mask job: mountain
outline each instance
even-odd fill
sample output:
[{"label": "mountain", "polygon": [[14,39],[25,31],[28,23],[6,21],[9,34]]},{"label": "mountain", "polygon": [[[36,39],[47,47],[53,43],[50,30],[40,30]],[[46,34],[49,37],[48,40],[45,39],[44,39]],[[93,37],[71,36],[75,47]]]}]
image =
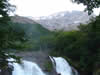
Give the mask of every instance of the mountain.
[{"label": "mountain", "polygon": [[41,17],[37,19],[35,19],[36,22],[40,24],[44,27],[52,31],[55,30],[66,30],[67,31],[72,30],[76,30],[78,25],[80,25],[80,23],[87,23],[89,20],[93,15],[89,16],[88,13],[80,11],[74,11],[70,12],[61,12],[54,14],[51,15],[46,17]]},{"label": "mountain", "polygon": [[25,31],[25,37],[32,39],[37,39],[41,37],[41,36],[45,36],[50,34],[51,32],[45,28],[41,25],[37,23],[33,20],[26,17],[18,16],[17,15],[12,17],[11,18],[11,19],[13,23],[13,28],[18,31],[18,30],[22,30]]},{"label": "mountain", "polygon": [[27,41],[23,43],[18,42],[14,43],[17,45],[15,46],[19,48],[23,47],[27,49],[28,47],[28,50],[40,50],[41,48],[41,44],[42,46],[41,40],[45,38],[46,37],[48,37],[52,35],[52,32],[42,26],[41,24],[37,23],[33,20],[27,17],[18,16],[16,15],[17,16],[12,16],[11,19],[12,20],[11,23],[13,25],[11,25],[14,30],[18,32],[22,31],[23,33],[23,30],[25,34],[23,38],[25,39],[29,39]]},{"label": "mountain", "polygon": [[11,17],[12,22],[16,23],[29,24],[37,24],[35,21],[26,17],[16,15]]}]

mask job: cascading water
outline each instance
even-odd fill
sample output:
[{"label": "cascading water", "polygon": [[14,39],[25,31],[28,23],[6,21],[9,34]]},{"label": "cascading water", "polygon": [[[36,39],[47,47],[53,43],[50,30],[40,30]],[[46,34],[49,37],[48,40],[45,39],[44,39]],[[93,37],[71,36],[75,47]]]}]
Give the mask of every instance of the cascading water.
[{"label": "cascading water", "polygon": [[[33,62],[22,60],[22,63],[21,64],[15,63],[10,64],[12,63],[8,63],[11,65],[13,65],[14,69],[12,73],[12,75],[47,75],[43,73],[43,72],[37,64]],[[50,58],[53,64],[53,66],[57,73],[57,75],[78,75],[78,74],[77,70],[70,66],[69,64],[64,58],[60,57],[51,57],[50,55]],[[10,59],[9,61],[14,61],[14,59]]]},{"label": "cascading water", "polygon": [[38,65],[32,62],[27,61],[23,60],[25,61],[22,61],[22,64],[14,63],[13,62],[14,70],[12,74],[13,75],[45,75],[39,67]]},{"label": "cascading water", "polygon": [[[53,64],[54,68],[55,68],[58,75],[74,75],[72,71],[72,68],[71,67],[65,59],[61,57],[51,57],[50,55],[50,58]],[[74,74],[77,75],[79,74]]]}]

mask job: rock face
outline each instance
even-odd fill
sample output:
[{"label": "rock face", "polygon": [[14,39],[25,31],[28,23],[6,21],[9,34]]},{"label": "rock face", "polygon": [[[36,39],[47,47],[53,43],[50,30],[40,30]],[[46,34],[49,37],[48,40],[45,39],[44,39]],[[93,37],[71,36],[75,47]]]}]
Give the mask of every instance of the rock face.
[{"label": "rock face", "polygon": [[42,26],[52,31],[55,30],[66,30],[67,31],[72,30],[76,30],[78,25],[80,25],[80,23],[87,23],[92,16],[95,16],[93,15],[89,16],[88,13],[80,11],[75,11],[69,12],[65,11],[67,12],[62,12],[58,13],[45,17],[41,17],[35,20],[37,22],[41,24],[42,24]]},{"label": "rock face", "polygon": [[7,69],[4,69],[0,70],[0,75],[12,75],[13,68],[14,67],[10,65],[10,67],[9,65]]},{"label": "rock face", "polygon": [[42,70],[45,70],[44,66],[46,61],[48,60],[48,51],[27,51],[23,52],[24,51],[17,53],[14,54],[17,56],[23,57],[21,58],[24,60],[31,61],[32,62],[36,62]]}]

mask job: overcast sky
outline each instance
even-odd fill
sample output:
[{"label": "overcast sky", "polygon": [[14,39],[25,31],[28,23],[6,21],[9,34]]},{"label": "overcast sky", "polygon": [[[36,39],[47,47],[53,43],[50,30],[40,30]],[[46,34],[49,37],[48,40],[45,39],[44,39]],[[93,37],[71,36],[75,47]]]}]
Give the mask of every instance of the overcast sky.
[{"label": "overcast sky", "polygon": [[[15,14],[17,14],[21,16],[30,16],[35,17],[46,16],[59,12],[65,11],[69,11],[76,10],[83,11],[85,7],[81,4],[79,5],[75,3],[74,4],[69,1],[71,0],[10,0],[11,3],[15,5],[16,5],[17,8]],[[98,10],[94,11],[96,12],[97,15],[98,13],[97,14]]]}]

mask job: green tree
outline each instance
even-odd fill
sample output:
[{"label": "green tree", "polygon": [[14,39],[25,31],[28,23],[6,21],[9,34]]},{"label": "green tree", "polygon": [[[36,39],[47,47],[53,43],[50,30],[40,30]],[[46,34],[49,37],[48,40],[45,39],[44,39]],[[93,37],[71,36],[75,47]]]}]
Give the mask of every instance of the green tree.
[{"label": "green tree", "polygon": [[10,0],[0,0],[0,69],[4,68],[2,69],[7,68],[8,64],[8,63],[7,59],[13,57],[14,58],[18,58],[16,56],[10,55],[8,54],[6,50],[10,48],[11,48],[15,41],[24,41],[23,36],[24,38],[24,32],[20,31],[22,32],[15,31],[12,27],[11,25],[13,24],[9,21],[11,21],[9,16],[9,12],[13,11],[14,7],[13,5],[10,5],[8,1]]},{"label": "green tree", "polygon": [[54,49],[53,51],[54,55],[59,56],[67,57],[71,59],[72,61],[77,62],[78,62],[76,66],[76,62],[74,65],[80,72],[81,73],[87,75],[93,75],[94,70],[96,63],[100,63],[100,45],[99,47],[100,43],[100,16],[98,16],[94,19],[96,20],[93,20],[89,23],[85,25],[82,25],[82,23],[79,27],[79,30],[75,31],[63,32],[58,33],[60,34],[55,35],[55,44]]},{"label": "green tree", "polygon": [[88,10],[88,13],[91,14],[92,13],[94,8],[99,8],[100,6],[100,0],[71,0],[74,2],[79,3],[77,4],[82,3],[84,3],[82,4],[86,6],[86,10]]},{"label": "green tree", "polygon": [[[100,15],[98,16],[97,16],[95,20],[89,23],[86,31],[87,31],[86,35],[87,34],[88,41],[87,44],[89,53],[88,56],[88,67],[90,68],[87,69],[90,74],[90,75],[94,74],[92,73],[93,71],[93,69],[96,62],[99,62],[100,64],[100,57],[99,53],[100,47],[99,48],[100,40]],[[94,8],[99,8],[100,6],[100,0],[72,0],[72,1],[77,3],[80,4],[81,3],[86,6],[86,9],[90,15],[92,13]]]}]

